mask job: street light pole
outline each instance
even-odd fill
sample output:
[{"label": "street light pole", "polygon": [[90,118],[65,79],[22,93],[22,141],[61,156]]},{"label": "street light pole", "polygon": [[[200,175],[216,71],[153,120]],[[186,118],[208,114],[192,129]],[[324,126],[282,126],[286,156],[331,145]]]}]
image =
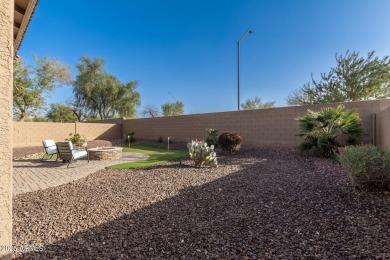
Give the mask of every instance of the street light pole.
[{"label": "street light pole", "polygon": [[238,39],[237,45],[237,49],[238,53],[237,57],[238,57],[238,89],[238,104],[237,102],[238,108],[238,112],[240,109],[240,43],[248,34],[252,34],[253,32],[253,30],[249,29],[251,30],[246,31],[246,32],[243,37],[239,40]]}]

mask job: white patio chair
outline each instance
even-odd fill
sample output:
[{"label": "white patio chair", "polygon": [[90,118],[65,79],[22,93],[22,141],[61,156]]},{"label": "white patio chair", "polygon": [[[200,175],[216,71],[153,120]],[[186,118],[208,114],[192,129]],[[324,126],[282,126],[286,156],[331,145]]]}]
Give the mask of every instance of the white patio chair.
[{"label": "white patio chair", "polygon": [[43,140],[42,142],[45,152],[41,160],[41,162],[43,161],[46,155],[50,155],[50,160],[53,156],[53,155],[57,154],[57,148],[55,143],[54,140]]}]

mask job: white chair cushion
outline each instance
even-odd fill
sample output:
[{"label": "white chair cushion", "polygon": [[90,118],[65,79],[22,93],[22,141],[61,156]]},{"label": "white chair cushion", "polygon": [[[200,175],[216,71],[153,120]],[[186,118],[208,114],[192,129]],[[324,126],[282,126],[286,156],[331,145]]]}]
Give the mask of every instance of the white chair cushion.
[{"label": "white chair cushion", "polygon": [[73,157],[75,160],[80,158],[88,156],[87,155],[87,151],[85,150],[72,150],[72,153]]},{"label": "white chair cushion", "polygon": [[46,153],[49,155],[56,154],[57,152],[56,145],[54,141],[55,140],[43,140],[42,143],[45,148]]},{"label": "white chair cushion", "polygon": [[46,140],[42,141],[44,146],[47,147],[55,146],[53,147],[57,146],[56,145],[54,141],[55,140]]}]

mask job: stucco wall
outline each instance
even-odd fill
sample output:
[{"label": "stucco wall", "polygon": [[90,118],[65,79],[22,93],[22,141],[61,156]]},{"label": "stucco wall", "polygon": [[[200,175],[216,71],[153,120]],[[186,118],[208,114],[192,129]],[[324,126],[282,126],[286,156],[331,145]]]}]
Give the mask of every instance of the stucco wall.
[{"label": "stucco wall", "polygon": [[[12,245],[12,158],[12,110],[13,66],[13,15],[14,1],[10,0],[1,0],[0,3],[0,246]],[[11,259],[11,252],[4,251],[0,251],[0,259]]]},{"label": "stucco wall", "polygon": [[[294,136],[300,132],[294,119],[298,116],[304,115],[307,109],[318,110],[323,107],[330,106],[336,107],[339,103],[334,104],[301,106],[242,111],[189,115],[166,117],[123,120],[123,133],[131,132],[135,132],[138,139],[156,140],[160,137],[165,139],[169,136],[172,141],[188,141],[196,139],[203,140],[206,136],[205,128],[213,128],[218,129],[221,133],[226,131],[237,132],[241,134],[244,138],[244,142],[248,144],[271,146],[295,146],[301,142],[301,137]],[[390,106],[389,100],[375,100],[371,101],[350,102],[344,104],[346,108],[357,108],[362,120],[362,125],[366,135],[363,141],[367,143],[373,143],[373,116],[381,110]]]},{"label": "stucco wall", "polygon": [[114,124],[74,123],[64,123],[42,122],[15,122],[13,127],[14,137],[13,147],[21,147],[40,146],[42,141],[48,139],[52,139],[56,141],[60,141],[69,138],[69,133],[79,133],[82,137],[88,141],[97,139],[102,140],[112,140],[120,138],[120,125]]}]

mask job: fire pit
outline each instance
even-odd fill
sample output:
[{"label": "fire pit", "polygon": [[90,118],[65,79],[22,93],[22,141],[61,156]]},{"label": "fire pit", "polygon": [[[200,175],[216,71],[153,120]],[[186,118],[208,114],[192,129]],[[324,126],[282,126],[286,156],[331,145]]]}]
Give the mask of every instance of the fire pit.
[{"label": "fire pit", "polygon": [[97,148],[92,148],[88,149],[89,159],[90,160],[110,160],[121,159],[122,157],[122,149],[124,148],[116,147],[95,147]]}]

